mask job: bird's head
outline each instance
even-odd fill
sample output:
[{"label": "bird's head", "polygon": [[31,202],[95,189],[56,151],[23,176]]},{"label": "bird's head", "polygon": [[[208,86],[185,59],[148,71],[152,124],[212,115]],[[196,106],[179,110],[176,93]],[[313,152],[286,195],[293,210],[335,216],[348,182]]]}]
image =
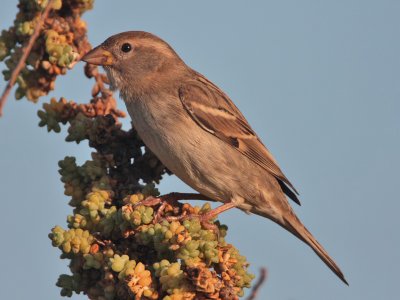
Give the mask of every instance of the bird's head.
[{"label": "bird's head", "polygon": [[176,53],[166,42],[154,35],[146,32],[138,31],[130,31],[117,34],[108,38],[105,42],[93,49],[84,56],[82,60],[91,64],[103,66],[106,71],[110,83],[111,89],[117,89],[121,91],[122,95],[127,94],[140,94],[156,86],[160,82],[166,82],[167,79],[176,77],[186,66]]}]

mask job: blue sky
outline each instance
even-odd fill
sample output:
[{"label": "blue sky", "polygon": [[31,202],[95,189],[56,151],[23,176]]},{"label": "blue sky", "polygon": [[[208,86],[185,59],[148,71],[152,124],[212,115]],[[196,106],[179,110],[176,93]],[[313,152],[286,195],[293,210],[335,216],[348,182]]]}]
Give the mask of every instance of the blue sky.
[{"label": "blue sky", "polygon": [[[229,241],[236,245],[251,263],[252,272],[257,273],[260,266],[266,266],[270,274],[258,299],[336,299],[347,300],[398,299],[400,257],[399,180],[400,158],[400,58],[400,1],[253,1],[249,2],[239,1],[96,1],[94,10],[84,15],[90,27],[89,39],[95,46],[112,34],[128,30],[143,30],[155,33],[170,43],[188,64],[217,84],[230,96],[277,159],[285,173],[300,192],[302,207],[295,207],[297,214],[342,268],[351,287],[344,286],[307,246],[268,220],[233,210],[223,214],[220,219],[229,226]],[[67,262],[59,259],[59,251],[51,246],[47,234],[55,224],[65,226],[65,218],[71,211],[57,172],[57,161],[68,155],[76,156],[81,163],[90,158],[90,151],[87,145],[68,144],[63,141],[65,134],[49,134],[37,125],[36,111],[52,96],[84,101],[89,99],[92,82],[83,78],[82,64],[57,81],[56,91],[36,105],[10,98],[0,121],[0,176],[1,202],[0,235],[2,239],[0,250],[0,299],[59,299],[59,290],[54,284],[59,274],[67,271]],[[6,28],[12,23],[16,10],[14,1],[5,1],[0,12],[0,28]],[[191,190],[175,177],[166,177],[160,187],[162,193]],[[129,118],[123,124],[128,129]],[[72,299],[85,299],[81,295]],[[6,84],[0,81],[0,89]]]}]

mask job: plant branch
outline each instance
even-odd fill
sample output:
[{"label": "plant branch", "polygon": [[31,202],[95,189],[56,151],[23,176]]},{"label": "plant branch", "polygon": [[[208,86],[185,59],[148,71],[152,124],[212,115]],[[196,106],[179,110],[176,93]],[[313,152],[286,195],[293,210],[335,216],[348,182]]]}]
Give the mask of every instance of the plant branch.
[{"label": "plant branch", "polygon": [[14,85],[22,69],[24,68],[26,60],[30,53],[35,42],[39,36],[41,31],[41,28],[44,22],[47,18],[49,14],[53,4],[53,0],[49,0],[48,4],[40,16],[39,20],[35,26],[34,31],[26,45],[22,50],[22,54],[20,59],[17,65],[13,71],[9,80],[4,90],[0,99],[0,118],[3,113],[3,108],[5,104],[6,100]]},{"label": "plant branch", "polygon": [[267,269],[263,267],[260,270],[260,274],[259,278],[257,282],[253,287],[250,296],[246,299],[248,300],[252,300],[256,299],[258,293],[260,289],[265,282],[267,278]]}]

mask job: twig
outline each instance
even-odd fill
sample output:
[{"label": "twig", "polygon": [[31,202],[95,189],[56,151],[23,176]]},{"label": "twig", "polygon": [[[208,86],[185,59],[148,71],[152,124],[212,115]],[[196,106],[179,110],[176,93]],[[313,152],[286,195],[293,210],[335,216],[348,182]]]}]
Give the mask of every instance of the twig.
[{"label": "twig", "polygon": [[263,285],[267,278],[267,269],[263,267],[263,268],[260,269],[260,275],[258,280],[254,286],[253,287],[250,296],[246,299],[248,300],[252,300],[256,299],[258,293],[262,285]]},{"label": "twig", "polygon": [[35,26],[34,31],[26,45],[22,50],[22,55],[11,75],[10,79],[6,86],[0,99],[0,116],[2,116],[4,106],[7,98],[10,92],[16,81],[19,74],[25,65],[26,60],[30,53],[35,42],[39,36],[41,31],[41,27],[48,16],[52,6],[54,0],[49,0],[49,1],[45,9],[40,16],[39,20]]}]

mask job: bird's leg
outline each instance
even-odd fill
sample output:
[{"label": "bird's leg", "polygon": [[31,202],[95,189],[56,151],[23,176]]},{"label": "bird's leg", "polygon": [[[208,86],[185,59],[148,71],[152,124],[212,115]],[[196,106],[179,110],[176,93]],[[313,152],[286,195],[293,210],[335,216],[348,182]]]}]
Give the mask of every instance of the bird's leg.
[{"label": "bird's leg", "polygon": [[168,194],[157,197],[153,197],[151,196],[136,204],[135,207],[140,205],[149,206],[155,206],[161,204],[156,213],[154,217],[154,221],[157,222],[161,219],[161,216],[168,205],[172,206],[177,203],[178,200],[199,200],[216,201],[202,194],[192,193],[179,193],[173,192]]},{"label": "bird's leg", "polygon": [[232,202],[227,202],[215,208],[204,214],[200,215],[202,221],[208,221],[213,218],[214,218],[220,214],[221,213],[232,208],[237,207],[235,206],[237,205]]},{"label": "bird's leg", "polygon": [[221,205],[215,208],[206,213],[202,214],[191,214],[187,215],[175,216],[166,217],[165,219],[170,222],[171,221],[180,221],[190,219],[198,218],[203,227],[217,232],[218,234],[218,227],[210,222],[210,219],[212,219],[219,215],[221,213],[232,208],[236,207],[236,206],[233,202],[229,202]]}]

